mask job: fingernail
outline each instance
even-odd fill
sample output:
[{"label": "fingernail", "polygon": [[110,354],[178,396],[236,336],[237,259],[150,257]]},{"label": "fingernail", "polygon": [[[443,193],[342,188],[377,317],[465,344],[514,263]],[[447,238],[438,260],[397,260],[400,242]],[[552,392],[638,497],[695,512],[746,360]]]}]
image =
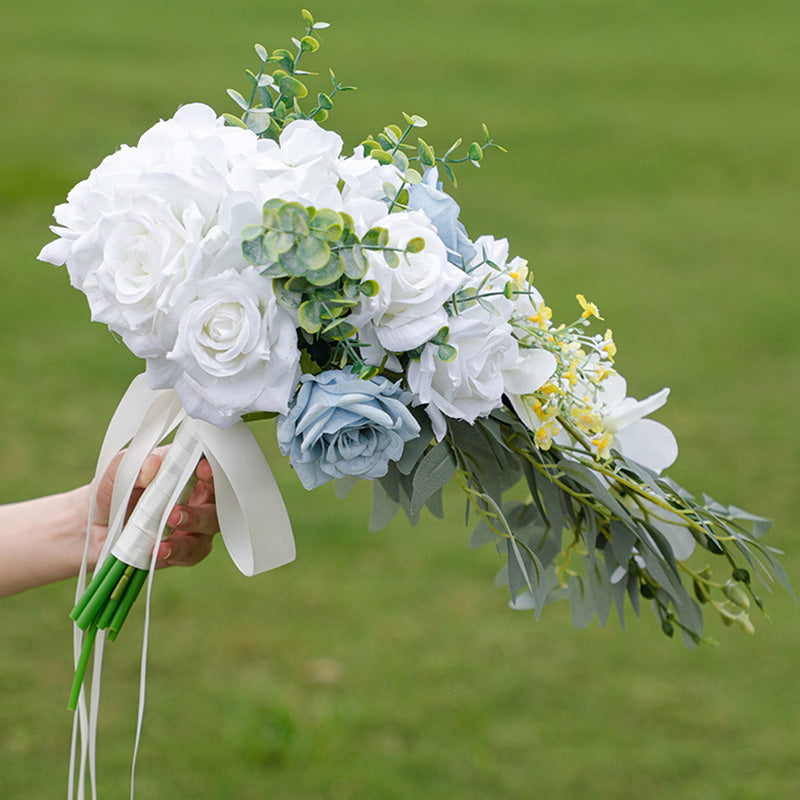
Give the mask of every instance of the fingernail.
[{"label": "fingernail", "polygon": [[167,561],[171,558],[172,554],[172,548],[167,544],[162,544],[160,547],[159,557],[161,561]]},{"label": "fingernail", "polygon": [[173,509],[168,518],[167,523],[171,528],[180,528],[188,519],[188,515],[184,512],[176,508]]}]

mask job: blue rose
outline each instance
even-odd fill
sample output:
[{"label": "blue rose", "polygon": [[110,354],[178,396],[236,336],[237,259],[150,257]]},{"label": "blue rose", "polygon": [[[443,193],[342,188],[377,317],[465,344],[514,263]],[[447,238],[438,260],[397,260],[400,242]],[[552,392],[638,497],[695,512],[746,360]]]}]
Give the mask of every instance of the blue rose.
[{"label": "blue rose", "polygon": [[388,470],[388,463],[401,457],[405,443],[419,435],[420,428],[407,406],[412,396],[381,375],[370,380],[361,380],[348,371],[332,370],[316,375],[304,374],[301,378],[301,386],[286,415],[280,417],[277,426],[277,434],[280,450],[289,460],[306,489],[313,489],[332,479],[348,476],[370,479],[384,476]]},{"label": "blue rose", "polygon": [[438,180],[438,171],[432,167],[425,172],[422,182],[409,186],[409,208],[423,211],[435,227],[448,252],[448,260],[457,266],[463,268],[471,262],[477,253],[476,249],[470,240],[463,224],[458,221],[460,209],[455,200],[442,190],[442,184]]}]

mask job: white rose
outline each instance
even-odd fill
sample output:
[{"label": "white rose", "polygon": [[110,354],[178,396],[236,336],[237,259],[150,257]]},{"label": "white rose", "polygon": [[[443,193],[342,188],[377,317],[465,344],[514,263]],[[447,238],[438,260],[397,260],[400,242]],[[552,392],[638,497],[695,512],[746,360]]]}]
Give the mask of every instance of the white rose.
[{"label": "white rose", "polygon": [[182,315],[174,348],[167,355],[148,360],[147,373],[152,388],[174,388],[188,414],[225,428],[247,413],[261,411],[285,413],[299,379],[299,354],[294,324],[288,314],[275,300],[271,279],[263,278],[253,266],[241,272],[231,270],[205,280],[197,287],[197,299],[188,306]]},{"label": "white rose", "polygon": [[127,346],[139,357],[149,357],[169,348],[174,340],[179,312],[192,298],[191,282],[210,271],[209,265],[225,243],[224,233],[215,228],[204,234],[205,220],[197,207],[188,206],[179,219],[167,203],[153,198],[141,198],[136,207],[103,217],[91,231],[76,241],[68,263],[76,270],[87,275],[82,285],[95,320],[102,322],[121,335]]},{"label": "white rose", "polygon": [[[243,200],[230,184],[230,172],[255,154],[259,143],[254,133],[225,126],[210,107],[195,103],[181,108],[172,119],[159,122],[141,136],[136,147],[124,147],[107,158],[70,192],[66,203],[55,208],[57,240],[41,250],[40,259],[67,266],[72,284],[86,293],[94,320],[102,321],[122,336],[129,349],[141,357],[153,357],[173,347],[180,311],[193,297],[192,282],[232,267],[240,269],[248,266],[241,252],[240,217],[230,211]],[[252,207],[259,208],[257,197],[245,196]],[[248,218],[258,220],[260,211]]]},{"label": "white rose", "polygon": [[437,438],[441,439],[445,432],[445,417],[465,420],[471,423],[479,417],[486,416],[501,405],[503,393],[507,391],[534,391],[548,379],[555,368],[555,360],[547,352],[522,350],[513,335],[510,325],[500,322],[487,314],[467,313],[448,319],[449,341],[458,353],[453,361],[445,362],[439,358],[437,345],[427,344],[418,361],[410,361],[407,374],[409,388],[426,405]]},{"label": "white rose", "polygon": [[367,324],[373,326],[375,334],[382,347],[391,352],[403,352],[415,349],[431,339],[448,321],[443,305],[462,284],[466,278],[465,273],[450,263],[444,246],[422,212],[399,212],[377,220],[375,225],[386,229],[389,234],[389,247],[404,250],[409,241],[415,238],[422,238],[426,244],[419,253],[399,253],[399,266],[390,268],[380,251],[366,252],[368,267],[366,278],[376,280],[381,289],[375,297],[362,299],[360,308],[352,318],[353,324],[360,329]]},{"label": "white rose", "polygon": [[281,133],[278,143],[267,140],[260,140],[256,154],[242,167],[234,170],[234,183],[236,187],[259,193],[262,202],[278,197],[286,201],[296,201],[306,205],[341,209],[342,203],[337,184],[339,180],[337,165],[343,142],[338,134],[324,129],[311,120],[297,120],[288,124]]}]

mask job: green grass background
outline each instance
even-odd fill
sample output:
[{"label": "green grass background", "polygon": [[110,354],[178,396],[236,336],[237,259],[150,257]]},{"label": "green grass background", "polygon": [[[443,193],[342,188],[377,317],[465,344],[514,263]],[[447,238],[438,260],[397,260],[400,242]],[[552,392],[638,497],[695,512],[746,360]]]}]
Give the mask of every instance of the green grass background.
[{"label": "green grass background", "polygon": [[[755,637],[709,623],[722,645],[691,651],[661,635],[648,610],[622,634],[617,623],[573,632],[566,607],[549,608],[541,621],[507,610],[505,590],[492,585],[499,562],[490,550],[469,551],[460,497],[449,495],[447,522],[395,523],[378,535],[366,532],[368,491],[339,503],[327,487],[308,496],[281,460],[268,425],[260,429],[294,522],[299,554],[294,565],[248,580],[238,574],[220,545],[202,566],[157,575],[146,717],[136,793],[139,798],[568,798],[748,800],[799,796],[800,607],[783,591],[767,597],[771,620],[758,619]],[[797,352],[800,6],[793,0],[509,0],[380,4],[330,0],[311,9],[330,23],[315,64],[360,87],[340,100],[330,121],[352,146],[405,111],[426,116],[434,144],[475,136],[484,120],[510,153],[491,153],[482,170],[464,170],[457,194],[469,232],[508,236],[560,318],[572,318],[578,290],[598,303],[619,344],[618,366],[640,398],[669,384],[671,401],[658,416],[678,434],[682,452],[672,474],[684,484],[775,518],[773,543],[787,549],[786,567],[798,586],[798,404],[800,365]],[[100,326],[90,324],[84,297],[69,287],[65,271],[36,262],[53,207],[101,158],[186,102],[200,100],[233,111],[224,89],[242,86],[255,40],[273,49],[300,31],[299,5],[289,2],[41,1],[9,5],[0,32],[0,502],[64,490],[89,480],[107,420],[139,363]],[[71,677],[71,632],[66,616],[74,590],[69,582],[4,600],[0,610],[0,798],[56,798],[64,792],[71,719],[64,707]],[[124,797],[133,741],[139,645],[136,622],[108,652],[99,747],[102,797]]]}]

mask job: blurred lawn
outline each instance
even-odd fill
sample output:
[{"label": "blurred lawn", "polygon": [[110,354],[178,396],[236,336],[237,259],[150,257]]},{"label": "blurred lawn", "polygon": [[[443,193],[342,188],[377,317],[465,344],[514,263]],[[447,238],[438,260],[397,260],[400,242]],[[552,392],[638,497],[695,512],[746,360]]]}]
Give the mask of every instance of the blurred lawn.
[{"label": "blurred lawn", "polygon": [[[722,645],[689,652],[661,636],[647,611],[623,636],[617,624],[574,632],[566,608],[549,608],[541,621],[507,611],[505,591],[491,585],[498,563],[492,552],[468,550],[460,497],[450,495],[448,522],[411,527],[398,521],[377,536],[366,531],[368,490],[342,504],[326,489],[307,496],[278,456],[271,459],[295,524],[299,554],[295,565],[249,580],[238,575],[221,547],[200,568],[159,574],[156,585],[146,721],[136,797],[261,798],[575,798],[725,800],[796,797],[800,792],[798,664],[800,608],[784,593],[768,597],[770,615],[753,638],[710,622]],[[797,586],[800,548],[797,544],[800,364],[796,348],[800,86],[797,53],[800,7],[792,0],[607,0],[504,0],[374,5],[330,0],[311,11],[332,23],[315,64],[360,87],[341,99],[331,120],[350,146],[407,110],[428,117],[434,144],[475,136],[484,120],[510,154],[492,153],[481,171],[464,171],[457,194],[469,232],[504,234],[529,262],[557,317],[571,317],[577,290],[596,301],[614,330],[631,393],[642,397],[668,384],[674,391],[660,418],[675,429],[683,450],[673,473],[683,484],[775,517],[775,537]],[[100,326],[90,325],[84,298],[69,287],[65,272],[36,262],[53,206],[106,154],[193,99],[230,111],[224,89],[242,85],[255,41],[279,47],[299,31],[299,4],[232,0],[220,6],[183,1],[122,3],[49,0],[6,7],[0,34],[0,231],[0,364],[0,501],[63,490],[88,480],[107,420],[139,363]],[[64,710],[71,674],[68,611],[74,587],[66,583],[7,600],[0,607],[0,798],[60,797],[65,783],[71,716]],[[134,623],[109,652],[100,742],[103,796],[123,796],[132,744],[139,643]],[[268,425],[259,431],[269,453],[276,453]]]}]

